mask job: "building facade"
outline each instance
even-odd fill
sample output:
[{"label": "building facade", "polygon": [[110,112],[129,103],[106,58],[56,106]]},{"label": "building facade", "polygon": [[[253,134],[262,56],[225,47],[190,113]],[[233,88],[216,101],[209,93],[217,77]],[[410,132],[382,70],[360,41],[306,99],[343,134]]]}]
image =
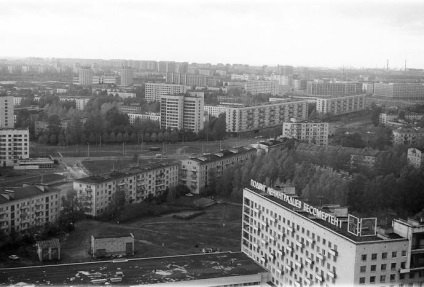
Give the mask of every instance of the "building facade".
[{"label": "building facade", "polygon": [[392,131],[393,137],[392,139],[393,145],[417,145],[421,143],[424,138],[424,129],[422,128],[399,128]]},{"label": "building facade", "polygon": [[257,151],[255,148],[247,147],[240,147],[221,151],[213,154],[203,154],[202,156],[188,159],[181,160],[180,183],[187,186],[193,194],[201,194],[204,188],[213,180],[222,176],[226,169],[238,163],[241,164],[256,155]]},{"label": "building facade", "polygon": [[79,70],[79,74],[78,81],[79,85],[84,86],[91,86],[93,83],[93,70],[89,67],[81,67]]},{"label": "building facade", "polygon": [[133,168],[119,172],[113,172],[97,176],[91,176],[74,180],[73,188],[77,193],[78,198],[82,201],[86,214],[96,217],[105,212],[114,194],[118,191],[125,193],[126,202],[131,203],[139,203],[149,197],[158,195],[167,190],[165,189],[178,185],[179,162],[165,163],[160,162],[158,163],[147,164],[140,167]]},{"label": "building facade", "polygon": [[113,236],[103,235],[91,236],[91,251],[93,258],[106,257],[120,255],[134,255],[134,237],[132,233],[128,235]]},{"label": "building facade", "polygon": [[182,129],[194,131],[196,133],[203,129],[204,125],[204,92],[189,92],[188,94],[170,95],[163,95],[161,98],[160,112],[161,118],[161,128],[165,129],[169,128],[181,130]]},{"label": "building facade", "polygon": [[424,160],[424,148],[409,148],[407,153],[407,157],[409,164],[410,164],[416,168],[420,168],[423,164]]},{"label": "building facade", "polygon": [[60,101],[64,102],[69,101],[74,101],[76,106],[76,110],[84,110],[86,106],[90,99],[89,97],[83,97],[75,96],[77,97],[67,96],[59,96]]},{"label": "building facade", "polygon": [[59,190],[49,189],[43,186],[25,186],[23,187],[11,188],[0,190],[0,228],[6,235],[13,231],[20,232],[36,226],[42,226],[46,223],[50,222],[53,223],[58,219],[61,203],[60,204]]},{"label": "building facade", "polygon": [[332,95],[336,96],[341,95],[347,95],[362,94],[362,83],[354,82],[336,82],[314,81],[307,82],[306,91],[307,94],[316,95]]},{"label": "building facade", "polygon": [[0,129],[0,167],[13,166],[17,164],[19,160],[29,158],[29,129]]},{"label": "building facade", "polygon": [[133,74],[133,69],[131,68],[125,67],[120,70],[121,82],[120,86],[132,86],[133,84],[133,79],[134,75]]},{"label": "building facade", "polygon": [[245,83],[245,88],[246,92],[253,94],[251,95],[264,94],[269,94],[273,95],[273,96],[278,94],[278,81],[268,81],[257,80],[253,81],[249,81]]},{"label": "building facade", "polygon": [[137,113],[128,113],[130,124],[135,124],[137,120],[140,121],[148,120],[152,121],[156,121],[160,123],[161,119],[161,117],[159,113],[149,113],[145,114]]},{"label": "building facade", "polygon": [[0,94],[0,129],[13,129],[14,127],[14,97],[12,96],[1,96]]},{"label": "building facade", "polygon": [[242,251],[271,273],[273,286],[356,286],[410,284],[424,282],[424,250],[424,239],[424,225],[411,226],[413,222],[394,221],[392,230],[383,231],[376,228],[376,218],[361,219],[350,215],[341,208],[320,209],[304,203],[295,196],[285,194],[256,182],[252,181],[252,188],[245,188],[243,194]]},{"label": "building facade", "polygon": [[225,113],[226,113],[227,107],[222,105],[213,106],[211,105],[205,105],[204,107],[204,111],[208,113],[208,115],[216,117],[219,117],[220,114]]},{"label": "building facade", "polygon": [[350,113],[358,111],[365,110],[365,95],[354,95],[352,96],[335,97],[325,98],[317,98],[317,108],[316,106],[317,113],[322,115],[329,113],[333,115],[338,115]]},{"label": "building facade", "polygon": [[175,84],[184,85],[192,87],[194,86],[199,87],[206,87],[210,86],[214,87],[217,83],[217,79],[215,77],[204,75],[187,74],[175,73],[167,73],[166,78],[166,83],[171,84]]},{"label": "building facade", "polygon": [[329,124],[320,122],[284,122],[282,130],[282,137],[295,138],[299,140],[308,141],[309,143],[313,143],[317,145],[323,146],[327,146],[328,144]]},{"label": "building facade", "polygon": [[287,101],[285,102],[274,102],[256,106],[236,107],[228,107],[226,114],[226,126],[227,132],[234,133],[239,133],[260,130],[260,129],[282,125],[283,122],[287,122],[292,118],[300,120],[306,120],[308,116],[308,101]]},{"label": "building facade", "polygon": [[424,85],[419,83],[374,83],[374,96],[385,97],[395,99],[401,99],[420,100],[424,99]]},{"label": "building facade", "polygon": [[150,83],[146,83],[145,86],[145,98],[148,102],[159,101],[163,95],[169,95],[186,93],[187,89],[188,88],[184,85],[170,84]]}]

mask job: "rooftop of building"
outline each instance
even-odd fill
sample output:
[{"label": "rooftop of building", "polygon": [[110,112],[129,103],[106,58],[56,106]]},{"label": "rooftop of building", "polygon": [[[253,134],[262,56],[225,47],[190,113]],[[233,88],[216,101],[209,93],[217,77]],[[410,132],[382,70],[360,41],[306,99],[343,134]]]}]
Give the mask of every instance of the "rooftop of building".
[{"label": "rooftop of building", "polygon": [[301,99],[289,99],[286,101],[279,101],[269,102],[256,104],[237,106],[230,107],[228,108],[240,109],[247,108],[251,108],[267,106],[284,105],[288,103],[303,102],[307,103],[306,102],[308,101]]},{"label": "rooftop of building", "polygon": [[109,232],[105,234],[101,234],[93,235],[91,236],[95,239],[114,238],[123,238],[134,237],[131,233],[127,233],[123,234],[122,232],[116,233]]},{"label": "rooftop of building", "polygon": [[[13,284],[17,282],[37,282],[41,285],[91,285],[91,280],[101,278],[109,279],[116,276],[116,272],[122,272],[124,276],[119,286],[163,283],[182,282],[194,280],[211,279],[223,277],[244,276],[269,272],[262,268],[246,255],[241,252],[223,252],[221,253],[214,253],[176,256],[172,257],[138,258],[126,260],[103,261],[74,264],[27,267],[23,273],[21,269],[6,269],[0,270],[0,284]],[[102,274],[100,278],[98,274]]]},{"label": "rooftop of building", "polygon": [[416,127],[400,127],[394,130],[393,131],[393,132],[404,133],[424,133],[424,128]]},{"label": "rooftop of building", "polygon": [[52,188],[44,186],[29,185],[27,186],[19,187],[1,188],[0,186],[0,204],[8,203],[8,202],[20,200],[37,196],[42,195],[42,194],[51,192],[56,191],[54,188]]},{"label": "rooftop of building", "polygon": [[414,150],[414,149],[418,150],[423,153],[424,151],[424,147],[418,147],[414,148],[409,148],[408,151],[410,150]]},{"label": "rooftop of building", "polygon": [[311,95],[319,99],[331,99],[344,98],[360,96],[364,96],[365,98],[366,94],[356,94],[340,95]]},{"label": "rooftop of building", "polygon": [[230,158],[236,155],[247,153],[252,151],[256,152],[256,149],[248,146],[243,146],[245,147],[236,147],[229,149],[222,150],[218,152],[214,153],[206,153],[200,156],[191,158],[189,159],[200,163],[206,163],[218,161],[226,158]]},{"label": "rooftop of building", "polygon": [[[298,216],[302,217],[306,220],[312,221],[321,226],[331,230],[336,233],[349,239],[357,243],[361,242],[380,241],[384,240],[384,238],[377,236],[357,236],[349,232],[347,228],[347,222],[342,222],[341,227],[336,226],[326,221],[313,216],[306,212],[301,210],[297,209],[288,203],[275,197],[268,194],[252,187],[247,188],[257,195],[262,196],[273,202],[278,204],[291,211],[298,214]],[[394,233],[393,237],[396,237]],[[397,238],[402,238],[401,236]],[[388,236],[391,240],[390,236]]]},{"label": "rooftop of building", "polygon": [[54,238],[54,239],[49,240],[37,241],[36,244],[38,247],[42,249],[47,248],[56,248],[60,247],[60,244],[59,239]]},{"label": "rooftop of building", "polygon": [[353,155],[369,155],[378,156],[383,154],[387,152],[372,149],[370,148],[355,148],[339,146],[320,146],[312,144],[304,143],[298,143],[296,147],[296,150],[302,152],[307,152],[309,153],[318,154],[325,151],[334,153],[339,151],[342,152]]},{"label": "rooftop of building", "polygon": [[179,165],[179,162],[174,160],[162,160],[164,161],[148,163],[138,166],[131,167],[118,171],[114,171],[100,175],[94,175],[78,179],[75,179],[75,182],[79,182],[89,184],[97,184],[110,181],[115,179],[116,180],[120,179],[136,174],[155,170],[175,165]]}]

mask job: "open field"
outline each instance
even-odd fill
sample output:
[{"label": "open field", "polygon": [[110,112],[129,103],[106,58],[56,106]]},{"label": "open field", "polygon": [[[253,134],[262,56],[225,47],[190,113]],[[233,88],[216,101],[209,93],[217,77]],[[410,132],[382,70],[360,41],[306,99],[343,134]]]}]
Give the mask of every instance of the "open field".
[{"label": "open field", "polygon": [[[189,220],[181,220],[173,218],[172,214],[136,220],[122,224],[92,220],[85,220],[77,223],[74,232],[60,236],[61,248],[61,263],[96,261],[89,254],[90,239],[91,235],[106,234],[119,234],[132,233],[135,238],[135,257],[146,258],[146,257],[201,253],[203,248],[218,248],[222,251],[240,251],[241,229],[241,217],[242,207],[225,203],[206,208],[205,213]],[[5,260],[0,260],[0,267],[11,266],[24,266],[40,264],[35,259],[35,249],[31,246],[25,246],[17,250],[2,251],[0,255]],[[13,261],[6,259],[9,254],[16,254],[22,258],[18,261]]]}]

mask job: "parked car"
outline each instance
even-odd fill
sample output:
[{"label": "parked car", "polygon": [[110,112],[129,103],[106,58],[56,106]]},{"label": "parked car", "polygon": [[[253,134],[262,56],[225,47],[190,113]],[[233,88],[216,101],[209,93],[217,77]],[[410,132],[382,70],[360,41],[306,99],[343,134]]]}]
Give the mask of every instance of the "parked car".
[{"label": "parked car", "polygon": [[12,260],[17,260],[20,258],[16,255],[10,255],[8,258]]}]

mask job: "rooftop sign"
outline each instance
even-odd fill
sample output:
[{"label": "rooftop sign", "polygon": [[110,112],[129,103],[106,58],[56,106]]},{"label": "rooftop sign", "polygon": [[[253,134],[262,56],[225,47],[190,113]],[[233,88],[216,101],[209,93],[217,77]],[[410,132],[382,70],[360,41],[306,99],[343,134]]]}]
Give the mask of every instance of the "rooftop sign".
[{"label": "rooftop sign", "polygon": [[256,181],[251,180],[251,186],[283,201],[291,205],[296,208],[306,212],[335,226],[339,227],[339,220],[335,216],[325,212],[317,208],[305,203],[302,201],[289,195],[283,193],[283,192],[276,190]]}]

